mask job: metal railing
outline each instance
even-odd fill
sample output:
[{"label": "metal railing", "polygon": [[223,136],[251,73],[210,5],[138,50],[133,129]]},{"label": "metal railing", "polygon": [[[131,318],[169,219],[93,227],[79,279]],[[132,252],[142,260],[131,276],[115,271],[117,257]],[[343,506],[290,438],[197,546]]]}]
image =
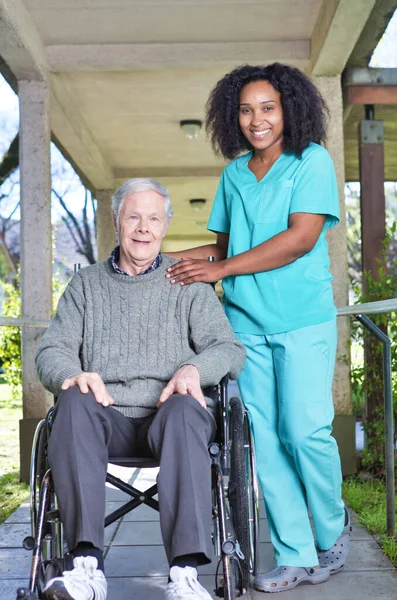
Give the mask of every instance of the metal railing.
[{"label": "metal railing", "polygon": [[[385,452],[386,486],[387,528],[387,535],[395,536],[395,458],[394,435],[394,420],[392,390],[391,339],[369,319],[366,315],[397,312],[397,298],[393,299],[347,306],[338,309],[338,316],[353,316],[372,334],[383,344],[384,406],[385,430]],[[50,320],[38,320],[22,318],[12,318],[0,317],[0,326],[34,327],[43,328],[48,327]]]},{"label": "metal railing", "polygon": [[380,314],[392,312],[397,312],[397,298],[387,300],[348,306],[338,309],[338,316],[353,316],[373,335],[382,343],[383,347],[384,414],[385,426],[385,458],[386,480],[386,507],[387,535],[394,536],[395,532],[395,454],[394,431],[394,419],[392,389],[392,373],[391,340],[377,325],[366,316],[370,314]]},{"label": "metal railing", "polygon": [[35,328],[44,328],[48,327],[52,320],[39,320],[23,318],[1,317],[0,315],[0,326],[28,327]]}]

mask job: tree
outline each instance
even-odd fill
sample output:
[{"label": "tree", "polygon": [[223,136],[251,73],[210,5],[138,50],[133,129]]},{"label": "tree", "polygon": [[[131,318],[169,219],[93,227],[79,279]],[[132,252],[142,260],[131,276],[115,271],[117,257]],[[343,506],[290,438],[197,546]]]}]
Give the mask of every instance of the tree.
[{"label": "tree", "polygon": [[[76,247],[77,252],[86,258],[89,264],[96,263],[95,250],[96,228],[96,208],[94,199],[90,191],[85,187],[84,202],[81,216],[77,216],[68,203],[67,196],[81,186],[82,182],[70,165],[53,146],[52,159],[52,194],[57,200],[63,212],[61,219],[68,229]],[[7,205],[2,212],[6,214],[1,220],[0,230],[4,237],[12,222],[12,218],[19,208],[19,199],[11,201],[11,198],[18,198],[15,187],[19,185],[19,180],[17,172],[19,165],[19,134],[17,134],[12,141],[6,151],[0,164],[0,207]],[[91,222],[90,214],[94,215]]]},{"label": "tree", "polygon": [[3,157],[2,161],[0,163],[0,187],[10,176],[19,166],[19,133],[17,133]]}]

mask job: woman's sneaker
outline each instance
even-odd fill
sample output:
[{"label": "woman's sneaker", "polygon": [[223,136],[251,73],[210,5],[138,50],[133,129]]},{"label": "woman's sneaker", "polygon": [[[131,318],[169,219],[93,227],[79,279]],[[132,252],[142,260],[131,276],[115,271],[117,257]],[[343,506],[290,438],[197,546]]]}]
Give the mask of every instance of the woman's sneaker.
[{"label": "woman's sneaker", "polygon": [[102,571],[97,569],[98,563],[96,558],[89,556],[84,557],[77,557],[73,559],[73,570],[63,572],[63,576],[54,578],[49,581],[43,591],[41,598],[45,600],[106,600],[107,592],[107,583],[104,575]]},{"label": "woman's sneaker", "polygon": [[165,593],[165,600],[212,600],[211,595],[202,587],[197,578],[197,570],[192,567],[183,567],[173,566],[170,571],[170,581],[167,586]]}]

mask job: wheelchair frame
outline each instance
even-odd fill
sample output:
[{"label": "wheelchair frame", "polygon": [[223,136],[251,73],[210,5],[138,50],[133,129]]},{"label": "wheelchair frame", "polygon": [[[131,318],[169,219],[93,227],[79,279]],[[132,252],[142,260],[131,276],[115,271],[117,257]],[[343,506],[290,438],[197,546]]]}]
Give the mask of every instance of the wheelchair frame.
[{"label": "wheelchair frame", "polygon": [[[219,557],[215,578],[215,595],[226,600],[234,600],[248,589],[251,575],[255,575],[258,567],[259,543],[259,521],[258,490],[253,441],[247,413],[240,399],[235,397],[228,400],[227,381],[225,377],[218,386],[214,386],[217,395],[219,410],[217,441],[209,445],[211,461],[213,501],[213,542],[215,555]],[[22,542],[25,549],[33,551],[29,588],[20,588],[17,593],[17,600],[31,600],[39,598],[43,587],[50,578],[60,575],[63,570],[73,568],[71,556],[65,552],[62,526],[47,456],[47,445],[52,423],[54,409],[52,407],[46,417],[39,424],[36,430],[32,448],[30,482],[31,534]],[[142,492],[108,472],[106,481],[132,498],[124,504],[105,517],[105,528],[142,504],[146,504],[158,512],[157,484]],[[156,459],[111,457],[109,463],[127,467],[144,468],[159,467]]]}]

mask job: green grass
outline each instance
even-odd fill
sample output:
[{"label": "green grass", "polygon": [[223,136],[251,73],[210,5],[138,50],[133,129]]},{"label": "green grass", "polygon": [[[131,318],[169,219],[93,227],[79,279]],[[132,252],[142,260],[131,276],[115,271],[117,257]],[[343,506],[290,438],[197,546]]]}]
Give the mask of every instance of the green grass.
[{"label": "green grass", "polygon": [[29,495],[29,485],[25,483],[21,483],[19,480],[19,472],[15,471],[0,477],[0,526],[19,506],[19,505],[27,499]]},{"label": "green grass", "polygon": [[8,472],[19,470],[19,421],[22,417],[22,400],[16,401],[12,400],[11,387],[5,384],[1,384],[0,387],[0,477]]},{"label": "green grass", "polygon": [[386,494],[384,481],[364,480],[357,478],[349,478],[343,484],[343,495],[349,505],[356,512],[359,522],[366,527],[371,534],[374,535],[383,550],[393,564],[397,566],[397,537],[386,536]]},{"label": "green grass", "polygon": [[4,522],[19,505],[28,498],[29,492],[29,488],[27,484],[23,484],[19,482],[19,421],[22,417],[22,400],[14,401],[11,392],[11,388],[7,385],[1,382],[0,387],[0,524]]}]

